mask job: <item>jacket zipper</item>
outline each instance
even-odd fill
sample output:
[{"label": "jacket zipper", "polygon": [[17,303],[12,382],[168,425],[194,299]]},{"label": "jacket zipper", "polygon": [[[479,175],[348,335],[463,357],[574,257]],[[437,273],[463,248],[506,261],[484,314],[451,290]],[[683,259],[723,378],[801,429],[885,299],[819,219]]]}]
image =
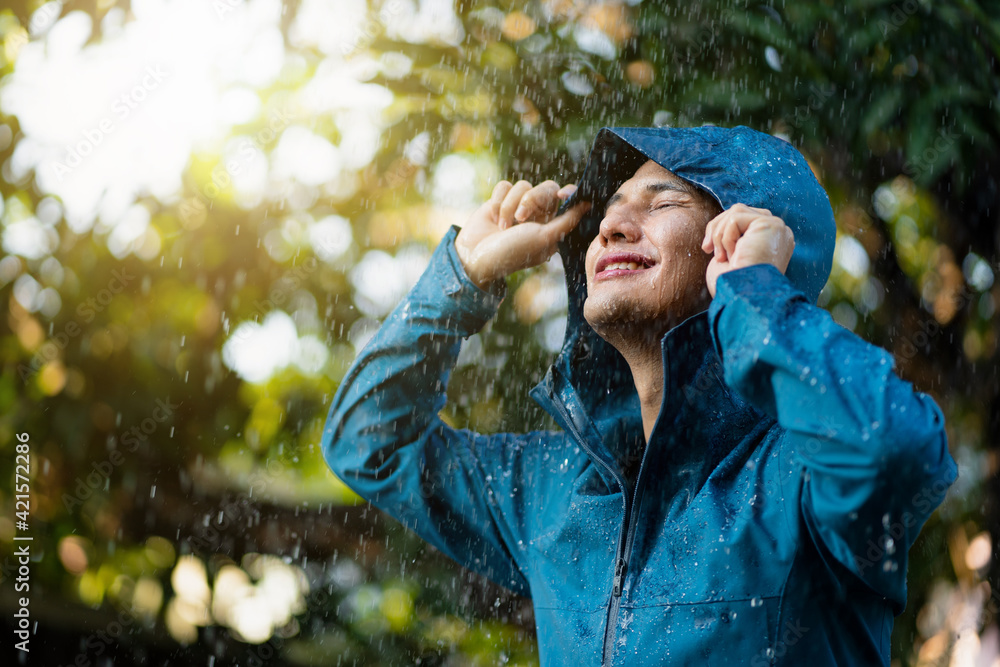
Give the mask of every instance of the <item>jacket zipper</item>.
[{"label": "jacket zipper", "polygon": [[632,552],[637,523],[634,519],[638,514],[638,510],[640,506],[643,475],[648,447],[648,442],[642,458],[631,503],[626,503],[624,550],[620,551],[616,563],[611,604],[609,610],[604,643],[604,649],[602,663],[603,667],[610,667],[614,653],[615,633],[623,585],[623,581],[628,569],[628,562],[627,558]]},{"label": "jacket zipper", "polygon": [[[592,459],[604,467],[618,483],[622,491],[624,507],[624,520],[618,540],[611,598],[608,611],[602,658],[602,667],[611,667],[614,651],[615,631],[624,581],[628,568],[628,558],[633,548],[636,525],[633,519],[638,512],[649,445],[647,440],[636,479],[636,483],[630,504],[627,485],[624,478],[602,460],[586,443],[585,439],[568,413],[562,397],[556,392],[552,392],[547,398],[556,409],[572,434]],[[654,423],[650,439],[656,431],[663,414],[663,406]],[[664,377],[669,377],[666,355],[663,359]],[[562,380],[561,374],[553,373]]]},{"label": "jacket zipper", "polygon": [[[606,666],[610,665],[614,647],[616,625],[624,579],[628,564],[625,556],[629,553],[634,536],[635,525],[631,525],[630,506],[627,485],[622,477],[593,452],[574,422],[567,413],[561,397],[556,400],[554,396],[550,399],[572,434],[592,459],[605,468],[618,483],[622,491],[624,507],[624,519],[616,548],[616,560],[611,598],[608,611],[603,650],[602,665]],[[644,451],[634,496],[638,498],[638,481],[645,466],[645,453]]]}]

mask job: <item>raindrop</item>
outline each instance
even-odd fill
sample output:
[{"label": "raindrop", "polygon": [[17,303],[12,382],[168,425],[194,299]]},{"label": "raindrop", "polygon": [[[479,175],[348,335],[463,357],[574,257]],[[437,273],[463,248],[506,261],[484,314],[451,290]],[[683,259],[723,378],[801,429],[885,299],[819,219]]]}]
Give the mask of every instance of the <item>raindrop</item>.
[{"label": "raindrop", "polygon": [[755,608],[760,606],[763,604],[762,599],[758,597],[755,597],[751,599],[750,604],[752,608]]}]

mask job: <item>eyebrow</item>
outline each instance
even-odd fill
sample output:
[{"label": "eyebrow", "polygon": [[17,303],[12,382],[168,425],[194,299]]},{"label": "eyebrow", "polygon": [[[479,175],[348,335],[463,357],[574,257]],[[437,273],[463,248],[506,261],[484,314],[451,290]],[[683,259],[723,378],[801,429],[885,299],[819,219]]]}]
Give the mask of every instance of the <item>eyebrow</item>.
[{"label": "eyebrow", "polygon": [[[669,181],[659,181],[647,185],[644,189],[647,194],[655,194],[666,191],[672,191],[690,195],[692,194],[690,188],[684,186],[684,185]],[[609,199],[605,205],[605,211],[621,201],[624,197],[623,193],[617,192]]]}]

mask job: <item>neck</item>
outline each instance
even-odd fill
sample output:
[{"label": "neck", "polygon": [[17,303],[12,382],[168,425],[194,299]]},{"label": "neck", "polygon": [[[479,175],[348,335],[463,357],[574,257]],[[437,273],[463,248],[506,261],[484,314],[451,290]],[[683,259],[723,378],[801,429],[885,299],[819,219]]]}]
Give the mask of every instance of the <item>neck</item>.
[{"label": "neck", "polygon": [[661,346],[662,332],[655,335],[645,336],[638,340],[617,340],[613,344],[623,356],[630,368],[634,384],[640,401],[643,429],[646,442],[650,440],[651,432],[662,407],[664,381],[663,372],[663,358]]}]

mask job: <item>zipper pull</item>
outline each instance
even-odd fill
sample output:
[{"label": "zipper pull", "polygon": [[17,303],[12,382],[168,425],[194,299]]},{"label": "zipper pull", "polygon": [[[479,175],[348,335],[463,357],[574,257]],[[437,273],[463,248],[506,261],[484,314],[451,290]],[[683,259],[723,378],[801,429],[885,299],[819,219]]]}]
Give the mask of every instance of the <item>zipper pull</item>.
[{"label": "zipper pull", "polygon": [[613,583],[613,596],[620,597],[622,593],[622,584],[625,573],[627,569],[627,563],[625,559],[620,557],[616,562]]}]

